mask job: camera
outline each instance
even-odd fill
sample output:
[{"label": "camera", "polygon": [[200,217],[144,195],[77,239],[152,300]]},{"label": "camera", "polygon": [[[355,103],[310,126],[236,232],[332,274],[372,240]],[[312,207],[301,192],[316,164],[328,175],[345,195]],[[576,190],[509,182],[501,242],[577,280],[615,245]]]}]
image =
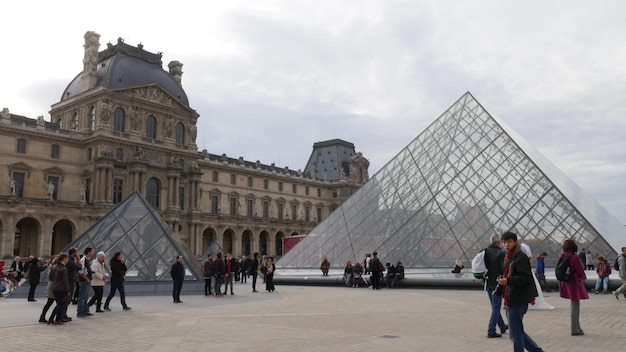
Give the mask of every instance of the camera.
[{"label": "camera", "polygon": [[[501,285],[498,283],[496,287],[493,292],[493,295],[500,296],[502,296],[504,291],[505,286]],[[498,276],[498,278],[496,279],[496,283],[501,277],[502,279],[502,276]]]}]

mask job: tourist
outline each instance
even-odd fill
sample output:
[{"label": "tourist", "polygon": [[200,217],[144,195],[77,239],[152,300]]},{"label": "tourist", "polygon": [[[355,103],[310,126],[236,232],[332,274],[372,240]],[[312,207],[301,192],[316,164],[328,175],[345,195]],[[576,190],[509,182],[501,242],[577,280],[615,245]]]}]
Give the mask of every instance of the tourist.
[{"label": "tourist", "polygon": [[258,272],[260,269],[258,258],[259,254],[260,253],[256,252],[253,254],[253,258],[249,267],[250,272],[252,276],[252,292],[256,293],[257,292],[256,287]]},{"label": "tourist", "polygon": [[362,276],[364,272],[364,269],[360,262],[357,261],[354,266],[353,271],[354,276],[353,283],[353,287],[358,287],[362,281]]},{"label": "tourist", "polygon": [[399,284],[400,281],[404,279],[404,275],[405,275],[404,271],[404,267],[402,261],[398,261],[395,266],[395,270],[396,272],[393,281],[391,285],[392,287],[397,288]]},{"label": "tourist", "polygon": [[376,251],[372,253],[373,256],[370,261],[371,281],[373,290],[380,289],[380,281],[382,277],[384,269],[383,265],[378,257],[378,253]]},{"label": "tourist", "polygon": [[386,264],[387,272],[385,276],[385,286],[386,288],[390,288],[393,281],[395,277],[396,272],[395,270],[395,266],[394,266],[388,262]]},{"label": "tourist", "polygon": [[455,261],[455,265],[453,270],[451,272],[456,274],[461,273],[461,271],[464,267],[464,266],[460,257],[458,257]]},{"label": "tourist", "polygon": [[235,260],[229,252],[224,262],[225,270],[224,281],[225,283],[223,295],[227,294],[230,285],[230,289],[231,295],[234,295],[233,288],[234,278],[237,267]]},{"label": "tourist", "polygon": [[14,273],[15,277],[15,279],[18,283],[19,284],[21,279],[23,278],[24,267],[24,263],[21,261],[21,257],[17,256],[16,255],[13,262],[10,267],[9,271]]},{"label": "tourist", "polygon": [[124,283],[125,277],[127,271],[127,267],[125,263],[125,260],[120,252],[115,252],[113,256],[110,260],[111,280],[110,288],[110,292],[105,302],[104,309],[106,311],[110,311],[109,305],[111,300],[114,296],[116,291],[119,291],[121,303],[124,310],[131,310],[131,308],[126,304]]},{"label": "tourist", "polygon": [[275,287],[273,283],[273,278],[275,271],[275,266],[273,262],[273,258],[272,257],[268,257],[267,264],[266,269],[267,267],[266,274],[266,291],[271,292],[275,291]]},{"label": "tourist", "polygon": [[328,276],[329,269],[330,267],[330,263],[326,256],[324,257],[320,266],[320,270],[322,271],[323,275],[324,276]]},{"label": "tourist", "polygon": [[107,274],[105,266],[105,253],[101,251],[97,253],[97,257],[92,262],[90,267],[92,272],[92,279],[91,286],[94,292],[94,296],[89,300],[88,305],[90,307],[96,304],[96,312],[101,313],[105,311],[101,309],[102,307],[102,302],[105,283]]},{"label": "tourist", "polygon": [[586,269],[589,270],[594,270],[594,259],[592,254],[590,250],[586,250],[586,254],[585,252],[586,258]]},{"label": "tourist", "polygon": [[221,286],[224,281],[225,269],[226,271],[224,261],[222,258],[222,252],[218,252],[217,257],[214,263],[215,281],[215,286],[214,288],[216,297],[222,297]]},{"label": "tourist", "polygon": [[602,285],[602,290],[603,294],[607,294],[608,292],[609,277],[611,273],[611,266],[603,256],[598,256],[597,260],[596,271],[597,275],[598,275],[595,287],[592,291],[597,294],[598,294]]},{"label": "tourist", "polygon": [[532,274],[530,262],[527,255],[522,251],[516,234],[512,232],[505,232],[501,238],[506,254],[504,259],[503,276],[499,278],[495,281],[504,288],[502,293],[507,312],[510,331],[510,339],[513,344],[513,352],[522,352],[526,349],[533,352],[544,352],[524,330],[523,322],[523,318],[528,309],[528,304],[532,302],[537,295],[537,291]]},{"label": "tourist", "polygon": [[185,270],[184,266],[182,262],[183,258],[180,254],[176,258],[176,262],[172,265],[170,273],[173,280],[173,303],[184,303],[180,299],[180,295],[182,288],[185,274]]},{"label": "tourist", "polygon": [[54,271],[57,264],[57,260],[58,256],[54,255],[50,260],[50,264],[48,267],[48,281],[47,285],[46,290],[47,301],[43,308],[39,319],[39,323],[47,323],[46,315],[48,311],[52,305],[55,301],[54,293],[52,289],[53,282],[54,276]]},{"label": "tourist", "polygon": [[547,284],[547,281],[545,277],[545,261],[544,261],[547,256],[547,252],[541,252],[543,253],[537,255],[536,260],[536,264],[535,273],[538,281],[542,290],[549,292],[550,292],[550,290]]},{"label": "tourist", "polygon": [[589,298],[588,294],[583,281],[586,278],[585,269],[580,259],[580,256],[575,255],[578,248],[575,242],[570,239],[566,239],[562,245],[563,253],[557,258],[557,262],[563,256],[569,257],[570,279],[567,281],[559,281],[559,285],[560,297],[570,299],[571,336],[578,336],[584,335],[583,331],[580,327],[579,317],[580,313],[580,300]]},{"label": "tourist", "polygon": [[204,271],[203,275],[205,283],[204,290],[206,296],[213,296],[212,289],[212,280],[214,275],[214,271],[213,254],[209,253],[206,260],[203,265],[203,271]]},{"label": "tourist", "polygon": [[620,293],[624,293],[625,298],[626,296],[626,247],[621,247],[622,254],[618,257],[617,261],[618,265],[618,272],[619,276],[622,280],[622,284],[617,290],[613,291],[614,296],[618,299],[619,299],[619,295]]},{"label": "tourist", "polygon": [[370,274],[371,271],[370,268],[371,255],[370,253],[366,253],[363,263],[364,269],[364,274],[366,275]]},{"label": "tourist", "polygon": [[66,299],[70,294],[70,292],[66,266],[68,259],[68,255],[65,253],[60,253],[57,259],[57,265],[54,271],[52,289],[55,297],[56,305],[47,324],[62,325],[62,317],[64,309],[63,307]]},{"label": "tourist", "polygon": [[30,287],[28,295],[28,301],[32,302],[36,301],[35,296],[34,298],[36,288],[40,281],[41,272],[47,268],[47,264],[45,263],[43,258],[34,258],[29,262],[28,267],[28,279]]},{"label": "tourist", "polygon": [[350,260],[348,260],[344,269],[344,273],[343,278],[346,286],[348,287],[352,286],[352,281],[354,273],[354,269]]},{"label": "tourist", "polygon": [[[78,317],[84,317],[94,315],[89,312],[88,300],[88,296],[91,287],[92,273],[90,266],[89,261],[93,254],[93,250],[91,247],[87,247],[84,252],[84,256],[80,259],[79,282],[80,290],[78,299],[77,314]],[[67,268],[65,272],[67,275]]]},{"label": "tourist", "polygon": [[[504,263],[505,253],[501,246],[501,240],[499,234],[492,234],[490,238],[490,243],[485,252],[484,258],[487,275],[485,283],[485,287],[490,301],[490,318],[488,323],[487,338],[499,338],[508,329],[508,325],[506,325],[501,314],[502,299],[502,295],[493,294],[497,286],[496,280],[502,276]],[[500,334],[496,330],[496,326],[500,328]]]}]

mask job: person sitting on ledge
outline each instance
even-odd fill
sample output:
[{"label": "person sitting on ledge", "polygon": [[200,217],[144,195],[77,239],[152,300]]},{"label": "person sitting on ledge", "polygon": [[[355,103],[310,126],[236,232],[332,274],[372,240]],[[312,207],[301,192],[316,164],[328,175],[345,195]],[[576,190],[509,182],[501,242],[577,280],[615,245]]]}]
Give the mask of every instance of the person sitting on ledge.
[{"label": "person sitting on ledge", "polygon": [[460,258],[457,258],[455,261],[455,266],[453,270],[450,272],[455,273],[460,273],[461,271],[464,267]]}]

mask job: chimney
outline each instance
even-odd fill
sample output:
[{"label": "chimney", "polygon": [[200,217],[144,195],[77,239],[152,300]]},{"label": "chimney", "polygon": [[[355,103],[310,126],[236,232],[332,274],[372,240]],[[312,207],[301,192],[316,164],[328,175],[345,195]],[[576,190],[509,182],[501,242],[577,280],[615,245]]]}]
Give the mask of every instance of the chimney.
[{"label": "chimney", "polygon": [[175,79],[178,84],[178,85],[182,87],[182,83],[181,81],[183,72],[182,69],[183,64],[178,61],[172,61],[168,64],[169,70],[169,74]]},{"label": "chimney", "polygon": [[84,57],[83,62],[84,68],[81,77],[81,92],[84,92],[94,87],[95,87],[97,80],[96,73],[98,61],[98,50],[100,45],[99,42],[100,35],[92,31],[87,31],[84,36],[85,41],[84,48]]}]

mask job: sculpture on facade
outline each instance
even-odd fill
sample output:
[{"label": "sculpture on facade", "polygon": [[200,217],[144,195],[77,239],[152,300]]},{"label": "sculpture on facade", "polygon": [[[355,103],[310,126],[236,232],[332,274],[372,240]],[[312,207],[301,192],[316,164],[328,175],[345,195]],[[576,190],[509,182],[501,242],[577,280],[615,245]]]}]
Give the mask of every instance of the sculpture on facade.
[{"label": "sculpture on facade", "polygon": [[80,200],[81,202],[85,202],[86,200],[86,188],[84,184],[82,184],[79,192],[80,196]]},{"label": "sculpture on facade", "polygon": [[55,187],[51,180],[49,181],[46,188],[46,198],[49,199],[53,199],[53,196]]},{"label": "sculpture on facade", "polygon": [[192,125],[189,126],[190,137],[192,142],[195,143],[197,134],[197,126],[192,124]]},{"label": "sculpture on facade", "polygon": [[8,182],[9,186],[10,194],[11,196],[15,196],[16,194],[16,185],[14,180],[12,179],[14,178],[10,178]]}]

